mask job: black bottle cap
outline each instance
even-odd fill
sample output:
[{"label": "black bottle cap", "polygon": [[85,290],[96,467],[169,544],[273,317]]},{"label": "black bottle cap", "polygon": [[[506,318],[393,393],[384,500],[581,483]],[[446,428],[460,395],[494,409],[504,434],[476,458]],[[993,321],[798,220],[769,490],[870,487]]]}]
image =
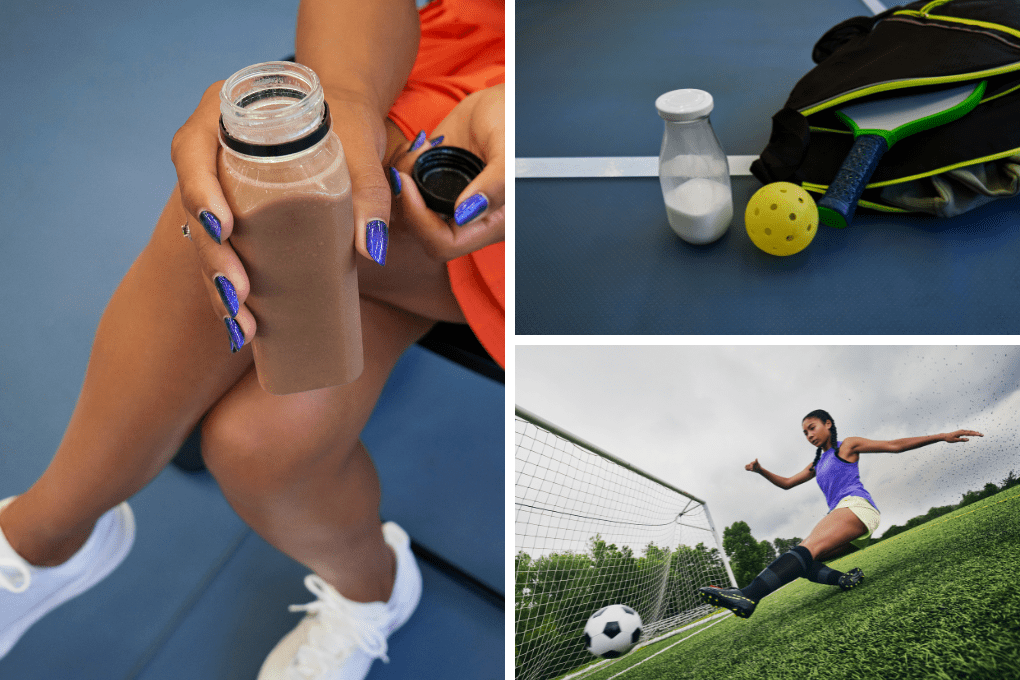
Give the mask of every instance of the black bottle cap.
[{"label": "black bottle cap", "polygon": [[453,215],[456,199],[467,186],[485,167],[484,162],[474,154],[464,149],[450,146],[440,146],[427,150],[419,156],[412,169],[412,176],[427,206],[435,212],[449,216]]}]

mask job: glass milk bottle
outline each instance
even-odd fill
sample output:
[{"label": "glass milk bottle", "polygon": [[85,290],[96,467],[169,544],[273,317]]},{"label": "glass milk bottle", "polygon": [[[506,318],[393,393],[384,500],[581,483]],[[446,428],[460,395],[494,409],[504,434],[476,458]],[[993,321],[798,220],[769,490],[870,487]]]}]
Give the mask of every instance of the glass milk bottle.
[{"label": "glass milk bottle", "polygon": [[665,120],[665,130],[659,160],[659,176],[670,226],[684,240],[693,244],[707,244],[720,238],[729,226],[733,214],[731,186],[727,158],[710,124],[709,115],[713,108],[713,98],[709,93],[694,89],[682,89],[665,93],[656,99],[658,114]]},{"label": "glass milk bottle", "polygon": [[229,241],[239,257],[251,282],[246,304],[258,323],[252,344],[258,379],[268,393],[287,394],[349,383],[361,375],[363,361],[351,184],[341,143],[332,129],[328,108],[318,77],[311,69],[293,62],[269,62],[244,68],[225,81],[221,93],[219,180],[234,216],[234,226]]}]

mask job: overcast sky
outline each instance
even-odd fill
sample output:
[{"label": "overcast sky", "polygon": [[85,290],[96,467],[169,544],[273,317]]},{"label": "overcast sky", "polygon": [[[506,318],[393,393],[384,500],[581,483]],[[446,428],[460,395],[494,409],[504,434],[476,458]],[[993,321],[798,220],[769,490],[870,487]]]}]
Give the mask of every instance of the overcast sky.
[{"label": "overcast sky", "polygon": [[991,346],[800,346],[733,347],[719,346],[517,346],[515,404],[706,501],[719,532],[737,520],[747,521],[756,539],[805,537],[828,510],[815,480],[785,492],[743,467],[756,458],[768,470],[787,477],[811,463],[815,449],[802,437],[801,418],[818,407],[834,416],[840,440],[850,436],[889,439],[975,428],[986,436],[957,444],[939,443],[901,454],[862,454],[860,467],[862,480],[883,514],[878,534],[934,507],[958,502],[963,493],[1003,479],[1013,469],[1020,475],[1017,415],[1020,409],[1020,348]]}]

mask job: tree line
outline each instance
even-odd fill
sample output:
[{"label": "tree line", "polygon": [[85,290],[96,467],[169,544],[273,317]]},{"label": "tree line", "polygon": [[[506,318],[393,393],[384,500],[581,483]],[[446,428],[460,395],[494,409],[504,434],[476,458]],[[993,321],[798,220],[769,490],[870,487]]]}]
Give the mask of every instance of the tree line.
[{"label": "tree line", "polygon": [[[798,538],[766,540],[758,541],[752,536],[750,528],[745,521],[737,521],[723,531],[723,548],[729,559],[731,568],[738,585],[743,586],[751,582],[760,571],[778,556],[800,543],[804,539]],[[1007,477],[1002,480],[999,485],[989,482],[981,490],[969,491],[963,494],[960,503],[930,508],[927,513],[914,517],[901,526],[894,525],[885,530],[880,538],[872,538],[870,544],[885,540],[920,525],[1000,492],[1020,484],[1020,478],[1011,470]]]}]

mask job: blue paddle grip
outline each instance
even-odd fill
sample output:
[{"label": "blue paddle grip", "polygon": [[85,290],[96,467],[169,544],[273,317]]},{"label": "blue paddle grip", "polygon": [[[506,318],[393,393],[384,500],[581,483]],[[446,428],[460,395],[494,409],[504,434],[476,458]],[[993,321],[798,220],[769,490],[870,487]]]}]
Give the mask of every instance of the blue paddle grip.
[{"label": "blue paddle grip", "polygon": [[858,137],[831,184],[819,203],[821,221],[829,226],[846,227],[851,221],[862,193],[888,147],[886,140],[880,135],[863,135]]}]

